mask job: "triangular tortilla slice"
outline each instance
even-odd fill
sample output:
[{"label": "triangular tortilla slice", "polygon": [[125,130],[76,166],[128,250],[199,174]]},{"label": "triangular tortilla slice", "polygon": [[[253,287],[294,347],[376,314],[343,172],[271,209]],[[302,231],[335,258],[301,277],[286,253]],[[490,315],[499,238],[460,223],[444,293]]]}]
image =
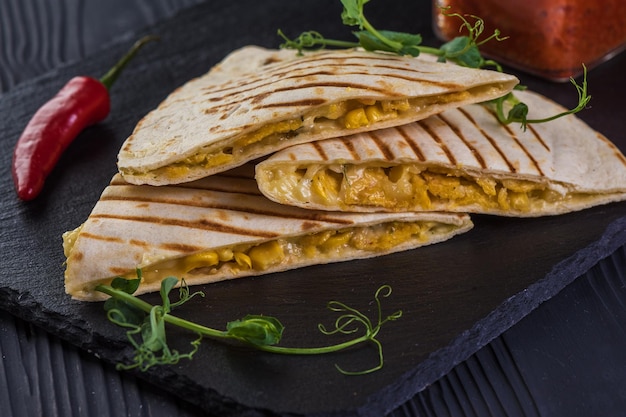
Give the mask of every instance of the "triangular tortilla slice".
[{"label": "triangular tortilla slice", "polygon": [[204,76],[191,80],[170,94],[159,106],[144,117],[123,145],[118,156],[118,169],[129,183],[160,185],[187,182],[229,169],[294,144],[409,123],[451,107],[493,99],[508,93],[519,81],[514,76],[492,71],[467,68],[420,59],[358,50],[326,50],[298,55],[294,50],[275,50],[249,46],[233,52]]},{"label": "triangular tortilla slice", "polygon": [[[613,143],[572,114],[547,123],[529,125],[525,131],[518,125],[501,125],[490,107],[476,104],[449,110],[413,124],[348,137],[295,146],[273,155],[258,165],[256,175],[261,190],[268,198],[281,203],[316,209],[364,212],[377,211],[437,210],[525,217],[559,214],[626,199],[626,158]],[[516,96],[530,107],[530,118],[539,118],[560,113],[563,108],[545,97],[528,91],[515,91]]]},{"label": "triangular tortilla slice", "polygon": [[115,276],[136,277],[136,268],[141,268],[143,280],[137,294],[159,290],[161,279],[170,276],[184,278],[189,285],[214,282],[233,278],[265,274],[313,265],[379,256],[443,241],[471,229],[472,223],[467,214],[429,213],[364,214],[319,212],[276,204],[262,196],[257,187],[250,167],[250,176],[243,176],[238,172],[217,175],[183,185],[158,187],[128,184],[117,174],[104,192],[85,223],[73,231],[64,233],[64,251],[67,258],[65,276],[65,290],[75,299],[91,301],[103,299],[104,295],[93,290],[96,285],[110,282]]}]

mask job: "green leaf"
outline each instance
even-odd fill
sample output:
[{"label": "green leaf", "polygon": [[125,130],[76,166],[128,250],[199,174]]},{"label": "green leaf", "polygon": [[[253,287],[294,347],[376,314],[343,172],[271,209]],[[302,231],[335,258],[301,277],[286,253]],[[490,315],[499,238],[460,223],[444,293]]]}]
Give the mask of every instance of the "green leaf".
[{"label": "green leaf", "polygon": [[[361,31],[353,32],[359,41],[360,45],[366,50],[371,51],[383,51],[390,52],[402,55],[418,56],[420,52],[418,47],[422,41],[421,35],[414,35],[406,33],[382,30],[377,33],[373,33],[365,30]],[[395,48],[390,45],[397,45]]]},{"label": "green leaf", "polygon": [[513,121],[517,121],[521,122],[526,121],[527,116],[529,111],[528,106],[524,103],[517,103],[509,110],[508,119]]},{"label": "green leaf", "polygon": [[343,10],[341,14],[342,23],[349,26],[358,26],[362,27],[363,23],[362,16],[363,6],[370,0],[340,0],[343,5]]},{"label": "green leaf", "polygon": [[115,319],[116,324],[127,327],[138,326],[143,322],[146,316],[145,312],[126,303],[125,301],[114,298],[108,298],[105,302],[103,307],[111,319]]},{"label": "green leaf", "polygon": [[444,44],[439,49],[444,52],[444,57],[450,57],[455,56],[461,53],[467,49],[471,41],[469,37],[465,36],[459,36],[455,38]]},{"label": "green leaf", "polygon": [[162,306],[154,306],[151,310],[148,321],[146,319],[141,328],[141,335],[143,342],[143,346],[147,349],[153,352],[158,352],[162,350],[168,350],[167,345],[165,329],[164,312]]},{"label": "green leaf", "polygon": [[[104,309],[108,314],[110,319],[119,325],[127,327],[139,326],[144,320],[146,316],[145,312],[115,297],[111,297],[104,302]],[[112,289],[128,294],[133,294],[139,287],[141,280],[141,270],[137,269],[137,279],[127,279],[119,277],[114,278],[110,285]]]},{"label": "green leaf", "polygon": [[162,297],[167,297],[171,291],[178,283],[178,279],[174,277],[168,277],[164,279],[163,279],[161,284],[161,288],[160,292]]},{"label": "green leaf", "polygon": [[138,279],[127,279],[119,277],[114,278],[111,283],[111,287],[117,290],[120,290],[124,292],[129,294],[133,294],[138,288],[140,284],[141,280],[141,273],[138,269]]},{"label": "green leaf", "polygon": [[374,35],[369,32],[365,31],[354,32],[354,34],[358,39],[361,47],[368,51],[383,51],[392,52],[396,53],[397,51],[386,44]]},{"label": "green leaf", "polygon": [[380,30],[379,33],[391,40],[402,43],[405,46],[416,46],[422,44],[422,36],[419,34],[412,34],[403,32],[399,32],[386,30]]},{"label": "green leaf", "polygon": [[472,68],[483,68],[485,61],[476,45],[472,45],[462,54],[456,57],[456,63]]},{"label": "green leaf", "polygon": [[485,62],[479,50],[478,46],[474,43],[472,39],[466,36],[459,36],[441,46],[439,50],[443,53],[440,57],[440,61],[450,60],[462,65],[472,68],[480,68]]},{"label": "green leaf", "polygon": [[163,279],[161,283],[160,293],[162,300],[162,304],[163,308],[166,313],[171,311],[170,301],[169,298],[169,294],[178,282],[178,279],[174,277],[168,277]]},{"label": "green leaf", "polygon": [[274,345],[280,341],[284,327],[279,320],[273,317],[258,315],[248,315],[241,319],[227,323],[227,334],[232,337],[242,340],[257,346]]}]

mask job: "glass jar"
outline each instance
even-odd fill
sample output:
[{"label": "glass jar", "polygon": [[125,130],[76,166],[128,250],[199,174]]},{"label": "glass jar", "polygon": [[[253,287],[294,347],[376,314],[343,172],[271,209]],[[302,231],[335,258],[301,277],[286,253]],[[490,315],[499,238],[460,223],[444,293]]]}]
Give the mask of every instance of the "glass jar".
[{"label": "glass jar", "polygon": [[[612,57],[626,48],[626,0],[437,0],[433,1],[434,26],[437,36],[443,40],[448,40],[460,35],[459,28],[462,22],[458,17],[442,15],[440,7],[449,7],[444,13],[458,13],[462,15],[473,15],[483,19],[485,26],[483,36],[489,36],[496,29],[500,30],[502,37],[509,37],[503,41],[491,40],[479,47],[484,55],[509,66],[555,81],[564,81],[582,74],[583,64],[589,69]],[[466,17],[471,22],[471,17]]]}]

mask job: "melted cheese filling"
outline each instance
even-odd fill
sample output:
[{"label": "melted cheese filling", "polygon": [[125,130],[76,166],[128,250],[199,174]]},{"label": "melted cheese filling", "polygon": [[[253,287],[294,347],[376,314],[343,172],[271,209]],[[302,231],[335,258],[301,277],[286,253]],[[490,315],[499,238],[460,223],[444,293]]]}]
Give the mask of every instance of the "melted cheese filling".
[{"label": "melted cheese filling", "polygon": [[[402,245],[415,242],[422,244],[432,240],[432,236],[450,232],[455,229],[455,225],[429,221],[415,222],[406,222],[394,221],[383,224],[367,227],[359,227],[325,231],[303,236],[277,239],[254,245],[240,245],[197,253],[181,258],[163,261],[141,267],[143,284],[157,282],[169,276],[188,278],[199,275],[207,276],[226,270],[231,274],[250,275],[257,271],[265,271],[269,269],[282,270],[281,265],[296,266],[300,264],[310,264],[309,259],[319,263],[348,259],[363,253],[388,251]],[[136,275],[133,270],[125,277],[134,279]]]},{"label": "melted cheese filling", "polygon": [[194,170],[203,170],[232,162],[236,158],[245,158],[261,148],[273,147],[278,143],[289,140],[302,133],[316,134],[325,131],[354,130],[403,116],[423,113],[428,107],[467,100],[472,95],[489,93],[490,89],[495,91],[502,86],[481,86],[470,90],[417,98],[381,101],[360,99],[330,104],[313,110],[302,117],[285,120],[265,125],[256,130],[244,135],[225,148],[222,144],[209,146],[201,149],[195,154],[180,161],[144,173],[122,168],[122,174],[168,178],[173,180],[184,177]]},{"label": "melted cheese filling", "polygon": [[442,204],[451,209],[456,208],[462,209],[478,206],[487,211],[493,210],[526,213],[549,204],[553,204],[570,199],[585,199],[589,194],[560,192],[550,188],[547,183],[515,179],[497,179],[481,177],[474,177],[457,170],[447,170],[435,167],[419,167],[415,165],[375,166],[342,165],[338,164],[329,166],[316,164],[299,169],[294,166],[275,168],[267,173],[267,184],[272,184],[266,191],[277,198],[287,195],[287,199],[297,203],[314,203],[347,210],[351,206],[380,207],[396,211],[420,209],[424,210],[441,209]]}]

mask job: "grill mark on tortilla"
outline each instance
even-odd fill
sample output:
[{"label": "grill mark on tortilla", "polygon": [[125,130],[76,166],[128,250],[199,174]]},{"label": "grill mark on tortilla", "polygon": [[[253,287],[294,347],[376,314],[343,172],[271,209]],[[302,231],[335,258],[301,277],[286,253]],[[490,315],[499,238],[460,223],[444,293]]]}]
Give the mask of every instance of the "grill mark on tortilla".
[{"label": "grill mark on tortilla", "polygon": [[[375,67],[423,74],[430,73],[405,65],[403,60],[392,56],[387,57],[383,56],[363,54],[339,56],[335,53],[330,52],[326,54],[319,54],[298,59],[287,61],[281,64],[275,65],[270,68],[262,68],[255,76],[248,79],[243,82],[232,83],[219,90],[211,90],[211,92],[221,92],[235,89],[261,82],[266,86],[268,78],[290,74],[296,71],[304,71],[312,69],[316,70],[318,74],[331,75],[338,75],[335,73],[317,70],[324,61],[334,61],[330,64],[326,64],[325,67],[339,67],[343,69],[350,67]],[[359,75],[372,75],[368,72],[358,72]],[[308,76],[310,74],[304,75],[295,75],[290,78],[297,77]],[[357,62],[365,59],[368,62]],[[223,97],[216,97],[215,100],[219,100]],[[392,65],[389,63],[398,63],[398,65]],[[347,74],[345,71],[341,74]]]},{"label": "grill mark on tortilla", "polygon": [[[256,77],[245,83],[216,89],[209,87],[203,89],[207,95],[219,94],[219,96],[206,99],[210,102],[216,102],[237,96],[273,85],[279,80],[302,79],[318,76],[330,76],[335,77],[347,75],[358,75],[375,78],[379,77],[400,79],[413,82],[417,82],[453,90],[463,89],[461,85],[454,83],[445,83],[435,80],[425,79],[419,75],[427,73],[410,67],[403,66],[381,65],[373,64],[369,63],[348,63],[329,65],[327,67],[337,67],[343,70],[335,72],[324,70],[319,70],[317,65],[294,70],[303,72],[301,73],[293,74],[294,69],[287,71],[267,74],[263,77]],[[400,71],[408,74],[388,73],[374,74],[366,70],[370,68],[379,68]],[[357,70],[347,72],[346,68],[358,68],[362,67],[367,69],[363,71]],[[305,72],[308,70],[313,70],[313,72]],[[271,94],[271,92],[267,92],[263,94]],[[417,74],[411,77],[410,74]]]},{"label": "grill mark on tortilla", "polygon": [[302,100],[297,101],[287,102],[269,103],[259,107],[261,108],[284,107],[313,106],[318,106],[326,103],[326,99],[308,99]]},{"label": "grill mark on tortilla", "polygon": [[[378,68],[417,74],[432,74],[432,72],[413,67],[405,60],[396,57],[368,56],[363,55],[361,56],[350,56],[342,57],[330,56],[326,58],[316,59],[308,61],[297,60],[290,63],[297,64],[290,67],[278,68],[274,68],[272,72],[277,74],[292,73],[296,71],[304,71],[319,68],[322,61],[333,61],[333,62],[321,64],[326,68],[331,68],[335,67],[343,70],[347,68]],[[378,74],[372,74],[368,71],[365,71],[361,74],[375,76]],[[341,74],[331,74],[334,75],[347,74],[341,70]]]},{"label": "grill mark on tortilla", "polygon": [[352,52],[341,55],[334,51],[328,51],[324,52],[319,52],[314,54],[306,55],[300,58],[284,61],[269,68],[264,68],[265,72],[274,71],[284,69],[292,69],[301,65],[308,66],[319,66],[320,63],[326,61],[332,61],[337,63],[337,65],[346,65],[345,61],[366,60],[370,63],[373,62],[397,62],[401,63],[405,61],[397,56],[369,53],[364,53]]},{"label": "grill mark on tortilla", "polygon": [[402,126],[395,127],[395,129],[402,136],[404,140],[409,146],[413,152],[420,162],[424,162],[426,158],[420,148],[418,143],[406,132]]},{"label": "grill mark on tortilla", "polygon": [[158,246],[158,248],[166,250],[174,251],[184,253],[199,252],[206,249],[205,247],[195,246],[186,244],[176,243],[163,243]]},{"label": "grill mark on tortilla", "polygon": [[[302,79],[314,77],[318,75],[327,75],[333,77],[337,77],[343,75],[361,75],[373,77],[380,76],[361,71],[350,72],[344,71],[339,74],[328,71],[321,71],[314,68],[310,68],[315,70],[315,72],[299,74],[294,74],[287,76],[283,76],[284,74],[271,74],[267,77],[254,79],[247,83],[230,86],[218,89],[211,87],[204,88],[205,95],[219,94],[219,96],[206,99],[210,102],[217,102],[229,97],[239,96],[249,92],[270,87],[280,81],[295,79]],[[266,94],[271,94],[272,91],[267,91]],[[290,72],[284,73],[289,75]]]},{"label": "grill mark on tortilla", "polygon": [[[504,128],[510,136],[524,152],[532,163],[540,176],[545,176],[545,175],[540,166],[538,162],[534,156],[531,152],[516,135],[512,129],[507,125],[503,125]],[[541,138],[533,129],[533,133],[540,143],[545,144]]]},{"label": "grill mark on tortilla", "polygon": [[[319,80],[275,89],[270,92],[264,92],[257,95],[250,99],[248,96],[244,96],[243,100],[230,102],[211,107],[212,108],[225,106],[229,104],[239,103],[249,99],[254,103],[261,101],[264,98],[278,92],[288,91],[288,92],[306,88],[326,87],[347,88],[351,88],[366,91],[374,91],[385,95],[389,97],[403,97],[387,89],[375,87],[374,83],[368,84],[346,83]],[[331,74],[336,77],[348,75],[363,75],[373,77],[382,77],[386,79],[394,78],[412,82],[421,83],[439,87],[454,91],[461,90],[462,86],[451,83],[445,83],[397,74],[374,74],[363,72],[345,72],[337,75]],[[245,90],[241,90],[233,93],[229,98],[235,98],[249,92],[277,83],[273,80],[264,85],[258,86]],[[212,102],[220,101],[227,96],[222,95],[218,98],[214,98],[207,100]],[[299,76],[287,77],[297,79],[306,78],[308,76]],[[213,92],[210,93],[222,93],[221,91]]]},{"label": "grill mark on tortilla", "polygon": [[150,243],[148,242],[134,239],[131,239],[130,238],[129,243],[134,246],[138,246],[144,248],[148,248],[150,245]]},{"label": "grill mark on tortilla", "polygon": [[[379,65],[368,63],[358,63],[338,64],[328,65],[328,67],[337,67],[342,69],[342,71],[335,73],[331,71],[320,71],[308,74],[296,74],[287,78],[305,78],[314,75],[328,75],[332,76],[357,75],[362,75],[368,77],[376,77],[395,78],[432,85],[453,89],[458,89],[463,87],[455,83],[444,83],[436,80],[426,79],[419,77],[412,77],[408,75],[393,73],[384,73],[376,74],[371,72],[370,68],[377,68],[403,72],[410,74],[423,74],[427,73],[408,66]],[[363,67],[365,71],[343,71],[348,67]],[[290,73],[292,71],[284,73]]]},{"label": "grill mark on tortilla", "polygon": [[[470,142],[463,134],[461,129],[455,125],[448,119],[442,114],[438,115],[453,131],[471,152],[481,167],[482,169],[486,169],[487,165],[483,157],[480,153]],[[476,124],[471,116],[461,109],[457,109],[462,113],[476,125]]]},{"label": "grill mark on tortilla", "polygon": [[[551,149],[543,139],[536,129],[530,124],[528,124],[527,129],[532,133],[535,138],[540,144],[542,146],[549,152],[551,152]],[[497,123],[501,123],[498,118],[497,114],[494,110],[489,108],[485,106],[482,107],[491,114],[494,118]]]},{"label": "grill mark on tortilla", "polygon": [[138,216],[124,215],[102,214],[93,214],[91,218],[97,218],[135,222],[140,222],[170,226],[178,226],[192,229],[196,229],[241,235],[246,236],[250,236],[270,238],[274,238],[280,235],[274,232],[234,227],[204,219],[196,221],[189,221],[180,219],[151,216]]},{"label": "grill mark on tortilla", "polygon": [[[279,88],[275,89],[271,92],[263,92],[253,97],[247,96],[240,97],[238,93],[235,101],[230,101],[206,107],[202,111],[206,114],[214,113],[221,109],[228,109],[235,105],[240,105],[247,102],[251,104],[257,104],[273,93],[288,92],[292,92],[303,89],[328,87],[337,88],[352,89],[369,92],[375,92],[386,95],[388,98],[395,97],[401,98],[387,89],[383,88],[377,88],[371,85],[353,83],[325,81],[327,82],[310,82],[303,84]],[[256,109],[267,107],[274,107],[270,104],[257,106],[251,108]],[[323,104],[327,101],[323,99],[314,99],[321,100],[319,104]]]},{"label": "grill mark on tortilla", "polygon": [[316,141],[312,142],[312,144],[313,148],[314,147],[320,157],[323,161],[327,161],[328,159],[328,157],[322,146],[319,142],[320,141]]},{"label": "grill mark on tortilla", "polygon": [[527,125],[527,129],[531,132],[532,132],[534,136],[537,140],[546,150],[550,152],[551,150],[547,144],[543,139],[536,129],[531,125]]},{"label": "grill mark on tortilla", "polygon": [[357,161],[361,159],[359,154],[356,150],[352,141],[344,137],[341,140],[346,149],[349,151],[353,158]]},{"label": "grill mark on tortilla", "polygon": [[130,269],[125,267],[120,267],[112,266],[108,268],[109,272],[110,270],[111,276],[120,275],[120,276],[128,273],[132,271]]},{"label": "grill mark on tortilla", "polygon": [[[228,106],[220,117],[220,120],[226,120],[241,107],[241,103],[233,103],[232,105]],[[209,108],[202,110],[206,114],[210,114],[214,113],[218,111],[218,108],[212,107],[213,108]]]},{"label": "grill mark on tortilla", "polygon": [[302,223],[301,228],[302,231],[307,231],[315,228],[317,223],[311,222],[306,221]]},{"label": "grill mark on tortilla", "polygon": [[496,151],[500,156],[507,166],[512,173],[518,172],[514,165],[510,162],[501,148],[497,145],[497,141],[486,132],[473,118],[465,109],[459,108],[459,112],[466,117],[469,122],[473,124],[476,128],[491,145]]},{"label": "grill mark on tortilla", "polygon": [[334,217],[326,213],[320,213],[312,210],[304,213],[300,211],[296,214],[292,213],[283,213],[271,210],[256,209],[251,206],[245,208],[224,204],[217,204],[214,202],[209,203],[196,200],[187,200],[167,199],[162,197],[161,195],[153,197],[143,196],[130,196],[128,197],[114,194],[101,197],[100,201],[120,201],[132,203],[135,202],[143,202],[178,205],[201,208],[227,210],[242,213],[248,213],[250,214],[301,220],[315,221],[336,224],[345,224],[347,225],[355,223],[351,220],[338,217]]},{"label": "grill mark on tortilla", "polygon": [[388,161],[392,161],[393,160],[395,156],[393,152],[392,151],[376,133],[375,131],[371,131],[370,134],[372,138],[373,141],[384,156]]},{"label": "grill mark on tortilla", "polygon": [[120,243],[124,243],[124,241],[120,238],[108,236],[103,236],[87,232],[83,232],[79,234],[81,238],[87,238],[96,240],[100,240],[109,242]]},{"label": "grill mark on tortilla", "polygon": [[393,93],[386,89],[382,88],[376,88],[370,85],[364,84],[343,82],[339,81],[325,81],[321,82],[311,82],[295,86],[295,88],[291,86],[275,89],[274,92],[281,92],[285,91],[292,92],[297,90],[309,88],[326,87],[346,88],[363,90],[364,91],[374,91],[385,94],[389,96],[393,96]]},{"label": "grill mark on tortilla", "polygon": [[[446,155],[449,161],[453,165],[457,165],[457,161],[452,153],[445,144],[445,142],[437,135],[436,130],[430,127],[427,122],[428,118],[423,121],[418,122],[420,125],[428,134],[439,146]],[[433,116],[436,117],[438,116]]]}]

